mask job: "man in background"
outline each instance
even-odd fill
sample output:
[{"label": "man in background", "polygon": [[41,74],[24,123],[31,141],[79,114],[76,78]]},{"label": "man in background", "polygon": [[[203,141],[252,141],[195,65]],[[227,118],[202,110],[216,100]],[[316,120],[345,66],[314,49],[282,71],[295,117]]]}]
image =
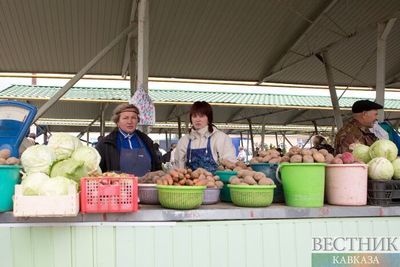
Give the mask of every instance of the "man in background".
[{"label": "man in background", "polygon": [[352,107],[353,118],[345,125],[340,129],[336,136],[335,143],[335,153],[340,154],[351,151],[349,147],[355,143],[363,144],[369,146],[373,144],[378,138],[369,130],[374,126],[375,120],[377,122],[378,110],[383,108],[383,106],[375,102],[367,100],[360,100],[355,102]]}]

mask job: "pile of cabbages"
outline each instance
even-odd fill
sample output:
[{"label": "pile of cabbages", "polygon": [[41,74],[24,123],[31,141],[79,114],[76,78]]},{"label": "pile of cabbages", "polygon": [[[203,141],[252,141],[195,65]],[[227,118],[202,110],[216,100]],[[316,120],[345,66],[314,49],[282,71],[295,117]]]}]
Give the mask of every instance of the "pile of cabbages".
[{"label": "pile of cabbages", "polygon": [[60,133],[56,133],[51,136],[47,145],[37,145],[29,147],[25,150],[21,156],[21,165],[23,166],[24,172],[22,179],[22,190],[24,195],[65,195],[69,193],[69,189],[72,184],[77,192],[79,186],[79,180],[83,177],[102,174],[99,165],[101,158],[96,149],[88,146],[84,146],[78,138],[68,134]]},{"label": "pile of cabbages", "polygon": [[355,144],[352,152],[355,158],[363,162],[368,164],[368,175],[370,179],[377,180],[381,180],[400,179],[400,159],[398,156],[398,149],[396,145],[391,141],[382,139],[375,142],[369,147],[365,145],[359,144]]}]

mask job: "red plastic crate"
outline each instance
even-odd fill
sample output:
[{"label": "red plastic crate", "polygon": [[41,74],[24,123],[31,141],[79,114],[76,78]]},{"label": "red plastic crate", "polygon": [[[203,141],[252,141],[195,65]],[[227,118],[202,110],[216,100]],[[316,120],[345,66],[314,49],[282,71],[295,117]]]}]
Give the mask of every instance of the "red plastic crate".
[{"label": "red plastic crate", "polygon": [[83,178],[80,180],[81,190],[81,213],[103,213],[126,212],[133,212],[138,210],[138,182],[137,177],[133,176],[127,177],[99,177]]}]

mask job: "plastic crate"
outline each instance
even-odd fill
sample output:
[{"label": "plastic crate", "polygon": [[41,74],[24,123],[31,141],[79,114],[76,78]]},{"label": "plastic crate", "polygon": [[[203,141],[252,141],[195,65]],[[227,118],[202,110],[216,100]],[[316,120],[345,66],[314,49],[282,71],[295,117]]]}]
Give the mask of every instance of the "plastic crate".
[{"label": "plastic crate", "polygon": [[76,216],[79,212],[79,195],[72,184],[69,188],[69,195],[53,196],[27,196],[23,195],[22,189],[22,185],[16,185],[15,187],[14,204],[13,213],[15,217],[63,217]]},{"label": "plastic crate", "polygon": [[400,205],[400,180],[368,180],[368,195],[367,200],[369,205],[388,206]]},{"label": "plastic crate", "polygon": [[83,178],[80,180],[81,190],[81,213],[106,213],[129,212],[133,212],[138,210],[138,182],[137,177],[133,176],[127,177],[99,177]]}]

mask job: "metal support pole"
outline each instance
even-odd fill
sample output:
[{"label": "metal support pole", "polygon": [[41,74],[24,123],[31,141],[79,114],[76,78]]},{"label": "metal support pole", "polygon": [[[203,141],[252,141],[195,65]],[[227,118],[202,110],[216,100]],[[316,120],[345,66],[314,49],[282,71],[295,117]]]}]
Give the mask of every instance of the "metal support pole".
[{"label": "metal support pole", "polygon": [[[377,34],[377,55],[376,78],[376,102],[384,106],[385,86],[385,74],[386,52],[386,41],[389,34],[396,20],[396,18],[388,20],[388,22],[384,22],[378,23]],[[378,110],[378,120],[383,122],[384,118],[384,110]]]},{"label": "metal support pole", "polygon": [[108,107],[109,103],[105,103],[107,104],[101,104],[100,110],[101,108],[100,115],[100,136],[104,136],[105,134],[105,109]]},{"label": "metal support pole", "polygon": [[[303,145],[302,148],[302,149],[306,146],[311,139],[313,135],[312,133]],[[312,145],[311,144],[311,146],[312,146]]]},{"label": "metal support pole", "polygon": [[240,146],[243,147],[244,147],[243,144],[243,135],[241,131],[240,134]]},{"label": "metal support pole", "polygon": [[104,48],[85,66],[70,80],[53,96],[39,109],[35,117],[34,122],[36,121],[50,108],[77,82],[78,82],[81,77],[85,74],[101,59],[116,45],[118,44],[120,40],[126,36],[133,28],[133,24],[131,24],[123,30],[119,35]]},{"label": "metal support pole", "polygon": [[182,136],[181,123],[181,119],[178,115],[177,120],[178,118],[178,138],[180,139]]},{"label": "metal support pole", "polygon": [[279,147],[278,134],[279,133],[275,132],[276,146],[277,149]]},{"label": "metal support pole", "polygon": [[85,145],[89,146],[90,138],[90,127],[89,127],[86,134],[87,134],[87,144]]},{"label": "metal support pole", "polygon": [[165,141],[166,148],[167,153],[169,150],[170,145],[169,147],[168,133],[168,130],[165,130],[165,137],[166,143]]},{"label": "metal support pole", "polygon": [[78,140],[79,139],[88,131],[89,131],[90,127],[100,118],[100,115],[96,117],[86,128],[77,135]]},{"label": "metal support pole", "polygon": [[148,91],[148,69],[149,47],[149,0],[140,0],[138,6],[138,46],[137,51],[138,49],[137,68],[137,75],[138,85],[143,87],[146,92]]},{"label": "metal support pole", "polygon": [[328,82],[331,99],[334,115],[336,127],[339,129],[343,127],[343,123],[341,115],[340,108],[336,92],[336,87],[335,89],[333,74],[332,70],[328,56],[328,51],[323,51],[322,54],[322,60],[324,64]]},{"label": "metal support pole", "polygon": [[318,129],[317,124],[315,120],[312,121],[312,122],[314,126],[314,131],[315,135],[318,135]]},{"label": "metal support pole", "polygon": [[290,142],[290,141],[286,136],[284,132],[282,132],[282,135],[287,142],[292,146],[294,145]]},{"label": "metal support pole", "polygon": [[263,147],[264,147],[265,137],[265,121],[266,117],[264,117],[262,122],[261,133],[261,142],[260,146]]},{"label": "metal support pole", "polygon": [[250,118],[247,119],[249,125],[249,129],[251,144],[252,152],[253,156],[255,151],[254,145],[253,132],[252,127],[252,123]]}]

